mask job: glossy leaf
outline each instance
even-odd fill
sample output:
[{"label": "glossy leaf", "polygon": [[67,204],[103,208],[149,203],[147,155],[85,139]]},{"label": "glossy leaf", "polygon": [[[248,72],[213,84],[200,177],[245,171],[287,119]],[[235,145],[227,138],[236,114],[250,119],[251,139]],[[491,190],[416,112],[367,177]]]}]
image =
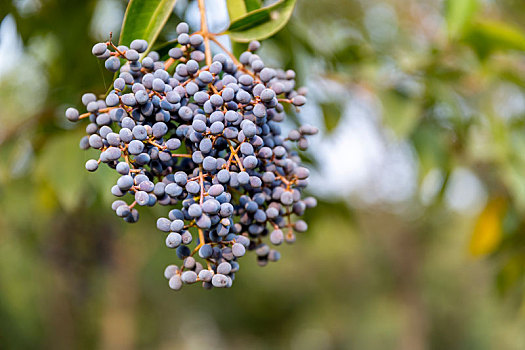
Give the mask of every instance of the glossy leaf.
[{"label": "glossy leaf", "polygon": [[175,38],[175,40],[165,41],[167,42],[160,43],[152,47],[152,50],[157,52],[159,55],[161,60],[165,60],[169,59],[169,55],[168,54],[170,49],[174,47],[178,44],[178,42]]},{"label": "glossy leaf", "polygon": [[252,11],[237,19],[231,22],[230,26],[227,32],[232,40],[240,42],[248,42],[252,40],[261,40],[270,37],[284,27],[289,20],[295,6],[296,0],[281,0],[269,6]]},{"label": "glossy leaf", "polygon": [[245,51],[248,49],[248,43],[232,41],[231,43],[232,45],[232,53],[238,57],[239,56]]},{"label": "glossy leaf", "polygon": [[232,22],[239,18],[243,16],[247,13],[247,10],[246,5],[244,0],[227,0],[227,7],[230,20],[230,22]]},{"label": "glossy leaf", "polygon": [[143,39],[147,41],[150,49],[153,46],[158,36],[171,14],[177,0],[131,0],[128,5],[122,26],[119,43],[123,45],[129,45],[132,40],[137,39]]},{"label": "glossy leaf", "polygon": [[247,12],[249,12],[260,8],[261,6],[261,1],[259,0],[244,0]]},{"label": "glossy leaf", "polygon": [[227,0],[227,6],[230,22],[232,22],[239,18],[243,16],[247,13],[259,9],[261,6],[261,0]]}]

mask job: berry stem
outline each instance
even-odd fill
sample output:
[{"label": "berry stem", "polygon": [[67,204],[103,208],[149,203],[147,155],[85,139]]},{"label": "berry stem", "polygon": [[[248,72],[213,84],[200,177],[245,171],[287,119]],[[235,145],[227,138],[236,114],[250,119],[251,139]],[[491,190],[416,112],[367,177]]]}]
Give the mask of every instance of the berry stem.
[{"label": "berry stem", "polygon": [[164,65],[164,69],[167,70],[168,70],[171,65],[175,62],[175,59],[174,59],[170,57],[168,60],[167,59]]},{"label": "berry stem", "polygon": [[[97,113],[105,113],[111,111],[113,109],[118,108],[116,107],[106,107],[108,108],[99,109]],[[81,114],[78,119],[83,119],[88,117],[92,114],[95,114],[91,112],[87,112],[82,114]]]},{"label": "berry stem", "polygon": [[162,150],[164,150],[168,147],[160,145],[154,141],[150,140],[147,142],[153,145],[159,149]]},{"label": "berry stem", "polygon": [[203,230],[200,228],[198,228],[199,238],[199,248],[203,246],[205,243],[205,239]]},{"label": "berry stem", "polygon": [[235,158],[237,164],[241,171],[245,171],[245,170],[241,161],[238,155],[236,150],[234,150],[230,143],[229,144],[229,140],[228,143],[229,147]]},{"label": "berry stem", "polygon": [[216,35],[214,35],[209,38],[231,58],[235,65],[242,67],[242,65],[232,53],[214,36]]},{"label": "berry stem", "polygon": [[215,34],[211,34],[213,35],[210,35],[210,40],[212,40],[221,50],[225,52],[239,69],[248,74],[254,78],[256,78],[253,72],[250,71],[245,68],[238,60],[232,52],[231,52],[217,39]]},{"label": "berry stem", "polygon": [[198,4],[199,8],[201,24],[201,29],[200,31],[202,36],[203,36],[205,48],[205,54],[206,63],[209,67],[212,62],[212,58],[210,44],[209,40],[213,37],[208,29],[207,22],[206,14],[205,1],[203,0],[198,0]]},{"label": "berry stem", "polygon": [[286,214],[288,231],[287,236],[290,239],[294,238],[293,237],[293,225],[291,221],[291,217],[290,208],[288,205],[286,208]]},{"label": "berry stem", "polygon": [[200,193],[200,205],[202,206],[204,198],[204,184],[203,169],[202,165],[199,165],[199,175]]},{"label": "berry stem", "polygon": [[285,177],[280,174],[276,172],[273,173],[283,182],[283,183],[287,185],[287,190],[291,189],[290,188],[291,182],[286,179]]},{"label": "berry stem", "polygon": [[109,44],[121,57],[125,57],[125,53],[121,52],[116,45],[115,46],[111,40],[111,34],[110,36],[110,41],[106,44]]},{"label": "berry stem", "polygon": [[[199,251],[199,250],[205,243],[204,234],[202,229],[200,228],[198,228],[199,238],[199,244],[195,247],[190,256],[192,256]],[[181,269],[181,272],[183,268],[184,270],[184,264]]]},{"label": "berry stem", "polygon": [[[230,166],[235,154],[237,153],[240,147],[239,145],[234,151],[235,152],[231,152],[228,160],[224,167],[225,169],[230,170]],[[231,149],[231,146],[230,147]]]}]

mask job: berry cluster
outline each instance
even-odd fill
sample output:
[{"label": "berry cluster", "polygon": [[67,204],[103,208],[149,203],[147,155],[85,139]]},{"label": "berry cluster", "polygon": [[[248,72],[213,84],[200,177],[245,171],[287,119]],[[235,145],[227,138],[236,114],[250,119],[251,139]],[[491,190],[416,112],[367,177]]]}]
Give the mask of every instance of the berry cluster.
[{"label": "berry cluster", "polygon": [[[131,193],[135,200],[129,204],[120,199],[113,202],[112,209],[127,222],[137,222],[139,215],[136,206],[152,206],[156,204],[173,207],[168,216],[157,219],[157,228],[167,234],[166,245],[175,250],[177,257],[183,261],[181,265],[169,265],[164,272],[170,287],[177,290],[186,284],[202,281],[203,288],[230,287],[240,266],[237,261],[248,250],[254,250],[261,267],[280,258],[280,254],[263,241],[267,237],[272,245],[295,241],[295,232],[304,232],[307,228],[305,221],[298,219],[307,209],[317,205],[314,197],[302,198],[301,191],[308,184],[309,170],[300,165],[300,158],[296,149],[305,150],[308,146],[307,136],[317,133],[316,127],[305,125],[282,136],[280,124],[285,118],[283,103],[301,107],[306,102],[304,89],[295,90],[294,72],[267,68],[255,52],[261,44],[255,41],[237,58],[227,51],[208,58],[203,43],[203,36],[198,33],[188,34],[188,24],[180,23],[177,27],[177,43],[169,52],[169,58],[163,61],[156,51],[145,55],[148,45],[144,40],[134,40],[129,47],[114,45],[111,41],[94,45],[91,53],[105,61],[105,67],[111,72],[120,72],[105,100],[98,99],[92,92],[81,96],[88,113],[81,114],[73,107],[66,110],[66,117],[73,122],[86,118],[90,121],[86,128],[87,135],[80,140],[80,148],[100,150],[100,158],[86,161],[86,170],[96,171],[102,161],[122,175],[110,191],[119,198]],[[194,240],[195,249],[189,249]]]}]

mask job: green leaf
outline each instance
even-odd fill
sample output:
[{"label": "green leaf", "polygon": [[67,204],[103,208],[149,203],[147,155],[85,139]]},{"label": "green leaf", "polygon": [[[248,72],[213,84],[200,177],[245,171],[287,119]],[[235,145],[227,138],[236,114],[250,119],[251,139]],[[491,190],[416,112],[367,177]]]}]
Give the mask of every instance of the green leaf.
[{"label": "green leaf", "polygon": [[73,210],[79,206],[83,200],[84,187],[86,182],[87,174],[84,167],[84,163],[88,159],[84,153],[80,148],[74,146],[78,144],[79,134],[71,132],[66,134],[52,138],[41,152],[35,173],[35,177],[41,184],[46,183],[52,189],[63,208],[69,211]]},{"label": "green leaf", "polygon": [[446,5],[446,18],[449,35],[450,37],[455,38],[461,37],[463,35],[478,7],[478,3],[477,0],[447,0]]},{"label": "green leaf", "polygon": [[525,170],[525,166],[522,162],[516,161],[512,161],[503,165],[501,170],[503,180],[506,186],[513,195],[514,205],[517,209],[517,210],[521,212],[525,211],[525,181],[523,177],[523,174]]},{"label": "green leaf", "polygon": [[507,260],[503,265],[497,275],[496,280],[496,285],[500,294],[504,295],[508,292],[520,282],[523,278],[524,270],[524,266],[525,266],[522,254],[515,254],[507,259]]},{"label": "green leaf", "polygon": [[230,18],[230,22],[232,22],[239,18],[243,16],[247,13],[259,9],[261,6],[261,0],[227,0],[227,5],[228,13]]},{"label": "green leaf", "polygon": [[239,18],[243,16],[247,13],[247,10],[246,5],[244,0],[227,0],[227,5],[228,13],[230,18],[230,22],[232,22]]},{"label": "green leaf", "polygon": [[152,47],[152,50],[158,53],[161,61],[167,60],[169,57],[168,53],[171,48],[175,47],[178,43],[177,39],[173,40],[167,41],[166,42],[160,43]]},{"label": "green leaf", "polygon": [[327,133],[331,133],[338,125],[341,118],[343,109],[340,103],[335,101],[326,102],[319,103],[323,114],[324,122],[326,129]]},{"label": "green leaf", "polygon": [[92,186],[92,188],[96,190],[96,193],[101,195],[102,200],[106,203],[111,203],[115,198],[110,191],[111,187],[115,184],[118,179],[119,175],[111,168],[105,164],[100,164],[99,169],[94,173],[88,173],[87,179]]},{"label": "green leaf", "polygon": [[447,139],[445,134],[438,130],[439,126],[432,121],[424,120],[423,123],[416,127],[410,138],[418,155],[421,179],[428,174],[429,170],[436,168],[445,170],[450,168],[450,165],[452,156],[449,150]]},{"label": "green leaf", "polygon": [[415,98],[407,97],[395,90],[389,90],[380,96],[385,111],[384,118],[385,125],[393,130],[396,135],[401,138],[407,137],[413,130],[416,127],[422,112],[421,107],[421,103]]},{"label": "green leaf", "polygon": [[261,40],[270,37],[284,27],[289,20],[295,6],[296,0],[280,0],[272,5],[252,11],[237,19],[231,22],[230,26],[227,32],[233,41],[244,42],[248,42],[252,40]]},{"label": "green leaf", "polygon": [[231,42],[232,48],[232,53],[237,57],[239,57],[242,53],[248,49],[248,43],[242,43],[233,41]]},{"label": "green leaf", "polygon": [[259,0],[244,0],[247,12],[250,12],[260,8],[261,6],[261,1]]},{"label": "green leaf", "polygon": [[476,51],[481,58],[484,58],[491,53],[495,51],[503,51],[512,50],[525,51],[525,35],[519,27],[504,22],[484,20],[482,21],[477,21],[471,28],[465,36],[465,41],[469,43]]},{"label": "green leaf", "polygon": [[119,43],[122,45],[129,45],[132,40],[137,39],[145,39],[148,43],[148,48],[151,48],[168,19],[171,14],[177,0],[130,0],[126,10],[120,36]]}]

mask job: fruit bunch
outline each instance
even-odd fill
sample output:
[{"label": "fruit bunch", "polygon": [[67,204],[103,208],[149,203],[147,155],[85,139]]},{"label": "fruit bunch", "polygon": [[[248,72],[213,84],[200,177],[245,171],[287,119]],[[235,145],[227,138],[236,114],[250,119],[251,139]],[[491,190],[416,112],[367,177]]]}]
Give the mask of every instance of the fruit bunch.
[{"label": "fruit bunch", "polygon": [[204,38],[199,32],[190,34],[187,23],[177,25],[177,40],[164,61],[157,52],[152,51],[145,55],[149,44],[143,40],[133,40],[129,47],[115,45],[110,41],[93,45],[92,54],[103,60],[108,71],[119,73],[104,100],[91,93],[84,94],[81,100],[88,112],[81,114],[74,108],[67,108],[65,115],[70,121],[89,120],[84,137],[79,141],[82,149],[94,148],[100,151],[99,159],[89,159],[85,164],[87,171],[95,171],[103,162],[121,175],[110,191],[119,198],[113,202],[112,209],[127,222],[136,222],[139,217],[138,207],[160,205],[170,207],[167,217],[158,218],[157,228],[166,233],[166,246],[175,250],[182,263],[167,266],[164,274],[171,288],[177,290],[183,285],[201,281],[204,288],[230,287],[239,268],[238,259],[253,250],[261,267],[280,258],[280,254],[266,243],[276,246],[296,239],[295,232],[305,232],[307,223],[300,219],[306,209],[317,205],[314,197],[302,198],[302,191],[308,184],[309,170],[302,166],[297,150],[306,150],[308,146],[307,136],[317,133],[316,127],[304,125],[283,135],[280,124],[285,119],[284,104],[297,108],[306,103],[305,89],[295,90],[295,72],[268,68],[255,52],[261,46],[256,40],[237,58],[227,50],[212,57]]}]

